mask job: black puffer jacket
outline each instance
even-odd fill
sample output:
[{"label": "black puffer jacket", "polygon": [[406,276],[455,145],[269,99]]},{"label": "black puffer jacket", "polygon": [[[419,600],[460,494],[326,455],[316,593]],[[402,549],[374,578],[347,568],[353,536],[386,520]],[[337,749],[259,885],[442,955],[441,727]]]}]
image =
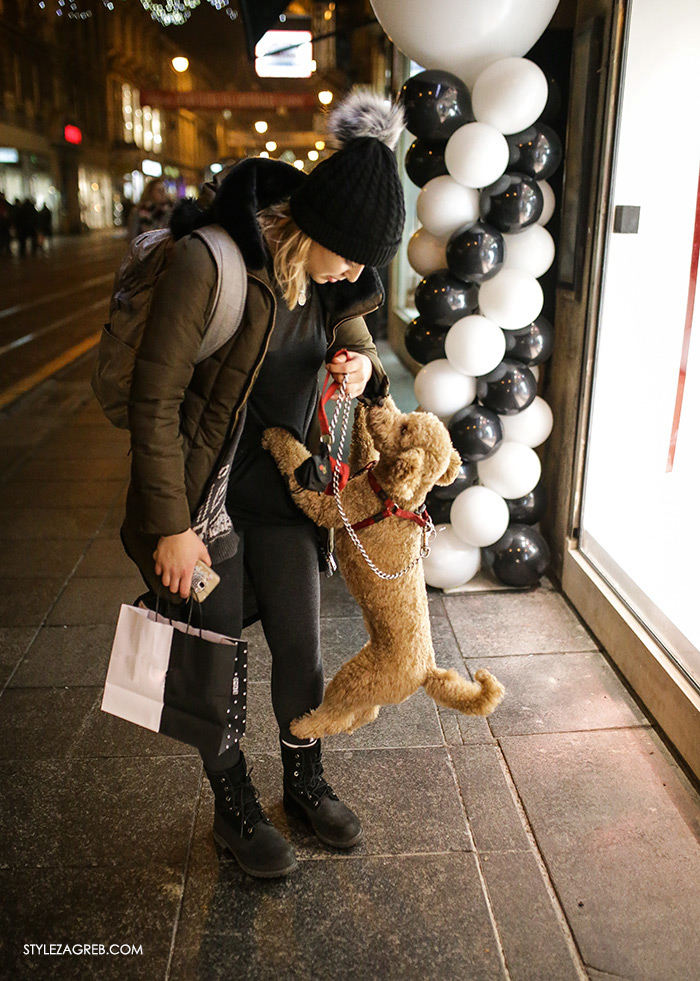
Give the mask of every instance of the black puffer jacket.
[{"label": "black puffer jacket", "polygon": [[[152,555],[160,537],[185,531],[205,494],[210,476],[228,439],[235,438],[240,414],[262,364],[275,320],[276,303],[266,266],[267,254],[255,215],[260,210],[287,197],[304,176],[288,165],[262,158],[242,162],[228,174],[209,213],[177,214],[172,227],[179,238],[168,266],[155,287],[147,328],[137,357],[130,398],[129,419],[132,441],[132,472],[122,533],[123,543],[153,590],[169,596],[156,577]],[[204,244],[186,233],[212,221],[222,224],[240,247],[248,272],[248,292],[242,324],[233,338],[206,360],[194,364],[204,331],[206,311],[216,282],[216,269]],[[366,354],[373,361],[374,373],[368,387],[374,397],[386,393],[389,384],[362,316],[383,303],[382,287],[375,271],[368,266],[354,285],[346,281],[324,286],[321,292],[328,346],[327,361],[341,347]]]}]

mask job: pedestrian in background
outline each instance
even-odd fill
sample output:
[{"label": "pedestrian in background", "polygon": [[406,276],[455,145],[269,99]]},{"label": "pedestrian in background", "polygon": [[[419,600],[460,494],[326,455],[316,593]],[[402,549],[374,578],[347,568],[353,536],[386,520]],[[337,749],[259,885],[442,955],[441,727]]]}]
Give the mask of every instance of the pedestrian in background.
[{"label": "pedestrian in background", "polygon": [[11,205],[7,200],[4,192],[0,192],[0,255],[11,255]]},{"label": "pedestrian in background", "polygon": [[[373,400],[387,393],[388,381],[362,316],[382,304],[384,295],[374,267],[387,264],[399,248],[405,216],[403,196],[393,149],[402,127],[402,112],[371,93],[357,93],[338,105],[329,124],[341,147],[308,175],[280,161],[256,158],[235,165],[222,182],[211,207],[203,215],[193,202],[177,209],[171,225],[177,241],[168,265],[155,286],[147,327],[138,352],[129,400],[132,470],[121,540],[151,589],[141,600],[153,610],[162,599],[187,600],[197,559],[214,566],[222,581],[202,604],[203,628],[238,638],[245,624],[260,618],[272,656],[271,698],[279,730],[285,808],[306,822],[325,844],[345,850],[360,842],[363,828],[356,814],[338,798],[324,777],[320,741],[294,738],[289,723],[321,704],[324,685],[320,646],[319,531],[294,503],[286,483],[260,441],[265,428],[281,425],[309,444],[318,402],[318,372],[325,362],[336,382],[347,378],[348,395]],[[297,865],[292,847],[264,814],[241,750],[236,745],[217,756],[202,756],[215,798],[214,836],[249,874],[260,877],[284,876]],[[244,315],[238,332],[213,355],[195,362],[217,285],[217,268],[204,242],[188,233],[207,224],[219,224],[238,243],[247,269],[248,282]],[[192,526],[200,503],[211,498],[221,506],[199,535]],[[171,604],[166,615],[185,621],[189,612]]]},{"label": "pedestrian in background", "polygon": [[52,215],[51,211],[46,202],[38,213],[37,220],[39,233],[41,237],[42,245],[46,242],[52,239],[53,230]]},{"label": "pedestrian in background", "polygon": [[132,239],[141,233],[155,229],[167,227],[172,214],[173,206],[163,181],[159,178],[150,179],[145,187],[137,208],[133,208],[129,216],[129,238]]},{"label": "pedestrian in background", "polygon": [[22,256],[26,255],[27,243],[29,239],[32,255],[36,254],[39,242],[38,235],[38,215],[32,198],[27,198],[15,206],[14,213],[14,222],[15,232],[19,245],[19,254]]}]

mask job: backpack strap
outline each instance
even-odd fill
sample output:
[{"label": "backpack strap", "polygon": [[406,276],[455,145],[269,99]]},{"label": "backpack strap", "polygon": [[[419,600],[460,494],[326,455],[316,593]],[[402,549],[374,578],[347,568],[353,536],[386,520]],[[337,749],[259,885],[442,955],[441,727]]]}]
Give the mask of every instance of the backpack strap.
[{"label": "backpack strap", "polygon": [[193,233],[205,243],[217,268],[217,279],[212,307],[206,329],[196,361],[199,363],[211,355],[233,337],[241,323],[247,295],[247,271],[240,249],[231,237],[221,226],[214,224],[197,229]]}]

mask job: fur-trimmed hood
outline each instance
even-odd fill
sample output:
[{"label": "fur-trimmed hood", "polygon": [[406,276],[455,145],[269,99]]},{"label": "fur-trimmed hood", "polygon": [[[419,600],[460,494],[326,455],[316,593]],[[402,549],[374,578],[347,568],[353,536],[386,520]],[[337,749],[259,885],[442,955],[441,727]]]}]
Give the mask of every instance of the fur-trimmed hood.
[{"label": "fur-trimmed hood", "polygon": [[[240,249],[247,267],[251,270],[265,269],[269,256],[256,215],[259,211],[288,199],[292,192],[306,179],[306,175],[286,163],[265,158],[251,158],[242,161],[231,168],[220,183],[206,186],[215,193],[212,203],[204,210],[191,198],[185,199],[175,207],[169,226],[176,240],[199,228],[211,224],[219,224],[229,233]],[[326,309],[360,313],[371,305],[380,306],[384,299],[381,281],[373,267],[366,267],[356,284],[345,281],[323,286]]]}]

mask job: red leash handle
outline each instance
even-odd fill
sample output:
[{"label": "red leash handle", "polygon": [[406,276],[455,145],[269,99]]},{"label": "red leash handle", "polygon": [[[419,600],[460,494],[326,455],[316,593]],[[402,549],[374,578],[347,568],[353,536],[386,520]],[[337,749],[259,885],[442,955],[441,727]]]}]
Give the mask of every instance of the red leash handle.
[{"label": "red leash handle", "polygon": [[[318,408],[318,418],[322,442],[326,442],[330,446],[335,435],[331,433],[326,411],[326,405],[342,387],[339,383],[334,380],[330,371],[328,371],[323,385]],[[329,454],[329,461],[332,473],[339,468],[340,488],[344,488],[350,476],[349,465],[339,461]],[[333,494],[332,484],[329,484],[324,493]],[[341,349],[337,354],[349,355],[345,349]]]},{"label": "red leash handle", "polygon": [[[333,379],[331,372],[327,371],[326,377],[322,388],[318,411],[318,418],[322,436],[326,436],[330,435],[330,430],[326,412],[326,404],[340,391],[341,385]],[[338,354],[344,354],[347,358],[348,352],[344,348],[335,353]]]}]

